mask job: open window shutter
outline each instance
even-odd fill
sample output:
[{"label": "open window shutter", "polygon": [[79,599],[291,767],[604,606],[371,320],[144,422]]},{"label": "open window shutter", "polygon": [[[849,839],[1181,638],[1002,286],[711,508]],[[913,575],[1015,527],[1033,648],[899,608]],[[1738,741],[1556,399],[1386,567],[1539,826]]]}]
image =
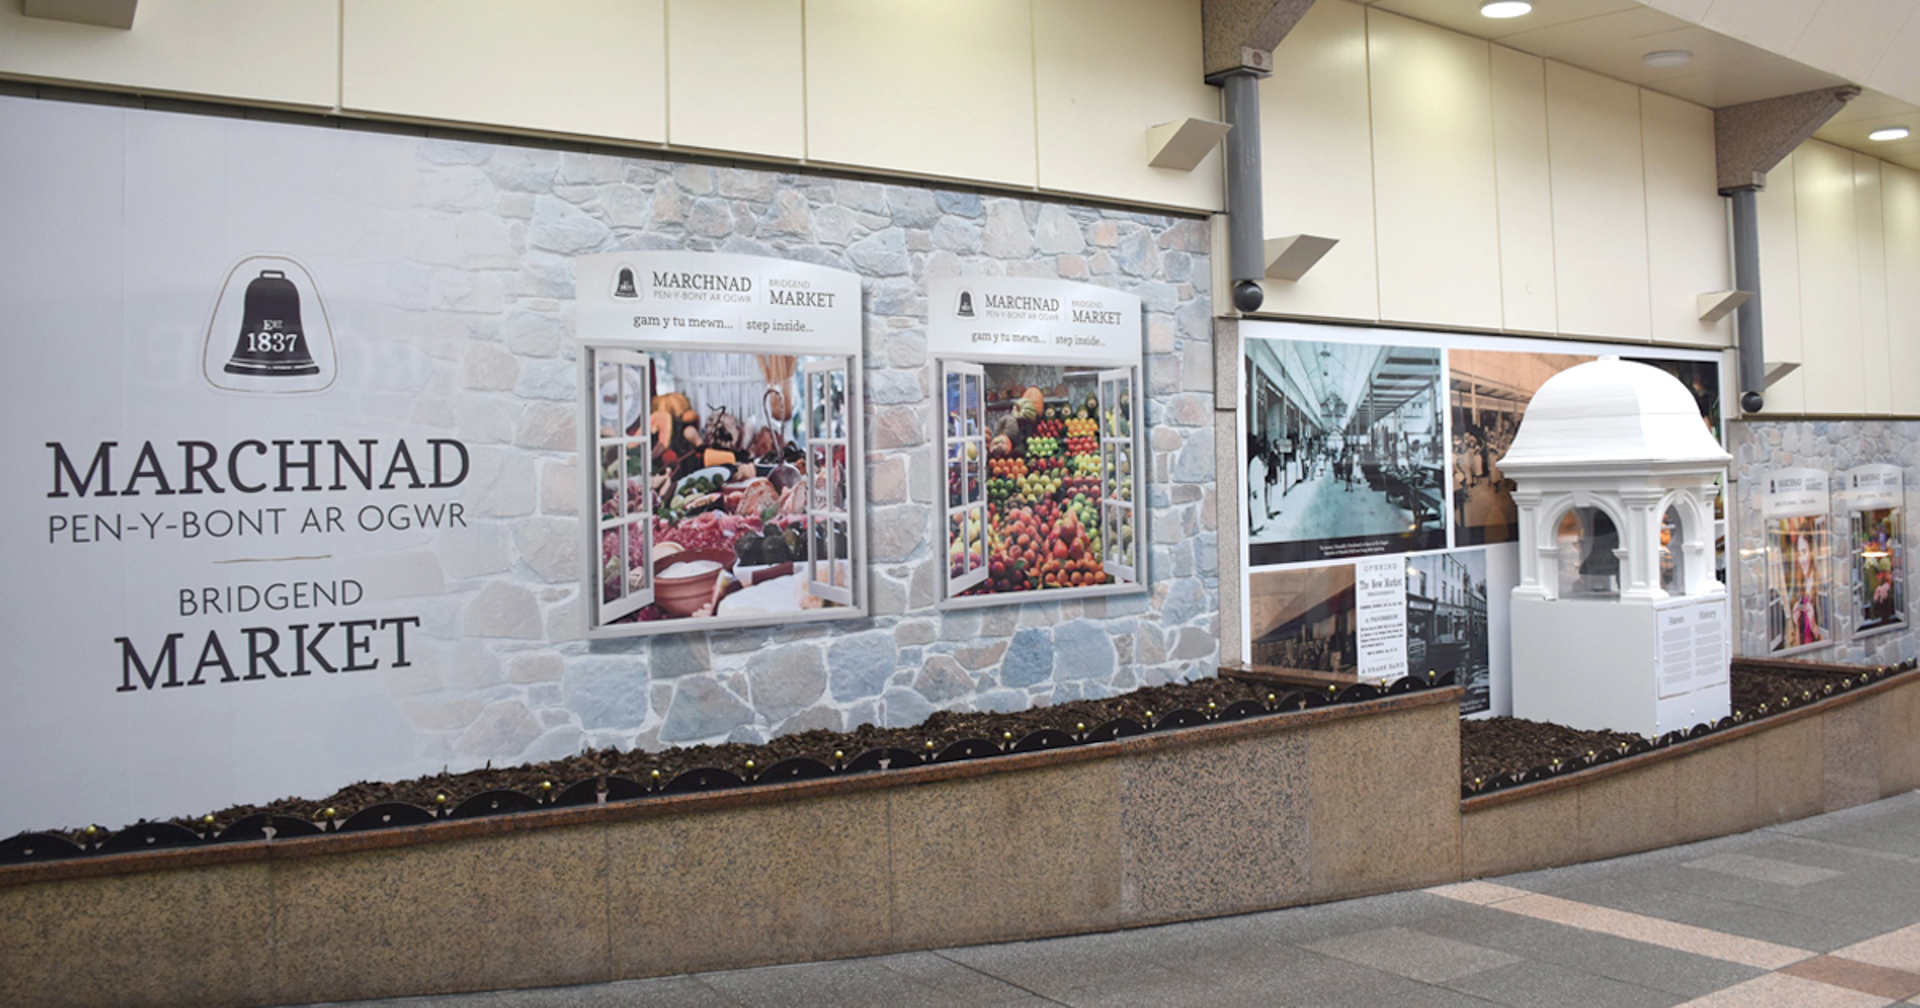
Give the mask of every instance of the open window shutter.
[{"label": "open window shutter", "polygon": [[983,582],[988,576],[989,552],[987,514],[987,446],[984,395],[985,369],[975,364],[947,360],[943,362],[942,383],[945,406],[941,452],[945,460],[946,486],[947,597],[955,596]]},{"label": "open window shutter", "polygon": [[601,583],[594,624],[601,627],[650,605],[654,598],[651,479],[651,361],[644,353],[599,348],[593,352],[596,413],[586,419],[593,425],[596,469],[591,478],[597,487],[598,514],[591,554],[601,557]]},{"label": "open window shutter", "polygon": [[806,362],[802,370],[806,412],[806,453],[808,501],[806,536],[808,590],[817,598],[845,605],[853,605],[853,567],[849,467],[860,463],[850,456],[851,435],[849,358],[835,358]]},{"label": "open window shutter", "polygon": [[1134,408],[1138,400],[1131,367],[1099,372],[1099,442],[1101,465],[1101,549],[1103,570],[1118,581],[1138,582],[1137,545],[1139,541],[1136,501],[1138,489]]}]

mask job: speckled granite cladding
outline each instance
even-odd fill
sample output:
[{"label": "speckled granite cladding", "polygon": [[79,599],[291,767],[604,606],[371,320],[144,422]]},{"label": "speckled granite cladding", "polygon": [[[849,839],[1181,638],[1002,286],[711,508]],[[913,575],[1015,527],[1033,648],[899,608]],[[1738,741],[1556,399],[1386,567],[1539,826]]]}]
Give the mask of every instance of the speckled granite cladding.
[{"label": "speckled granite cladding", "polygon": [[[442,140],[384,137],[364,142],[412,145],[400,168],[360,182],[386,202],[377,212],[400,264],[386,282],[399,308],[383,352],[410,387],[371,408],[464,440],[475,453],[470,534],[459,552],[423,550],[392,558],[394,571],[446,591],[426,600],[414,667],[390,674],[387,688],[413,731],[413,772],[549,759],[590,747],[644,747],[763,739],[804,729],[915,724],[937,710],[1011,710],[1210,675],[1216,664],[1218,599],[1207,222],[894,184]],[[571,256],[620,249],[678,249],[776,256],[852,270],[864,277],[871,619],[861,621],[594,642],[582,641],[581,548]],[[935,607],[943,548],[936,544],[935,366],[926,348],[926,281],[955,274],[1066,278],[1130,291],[1144,300],[1149,440],[1149,592],[1095,602],[1038,602],[941,614]]]},{"label": "speckled granite cladding", "polygon": [[[656,811],[579,809],[443,825],[486,833],[382,847],[380,834],[343,835],[251,852],[254,861],[0,886],[0,1005],[256,1005],[581,982],[906,951],[969,942],[1001,941],[1236,913],[1450,880],[1458,876],[1457,689],[1293,716],[1213,725],[1187,737],[1147,735],[1114,743],[907,770],[889,775],[688,798]],[[541,815],[560,817],[556,825],[515,827]]]},{"label": "speckled granite cladding", "polygon": [[1457,712],[1431,706],[1361,721],[1341,722],[1309,738],[1308,768],[1310,879],[1316,901],[1436,884],[1457,878],[1460,864],[1459,739]]},{"label": "speckled granite cladding", "polygon": [[1920,530],[1916,530],[1916,509],[1920,509],[1920,420],[1845,420],[1761,421],[1732,422],[1728,437],[1738,481],[1735,497],[1737,525],[1737,590],[1742,609],[1738,653],[1756,656],[1767,655],[1765,528],[1759,512],[1762,472],[1791,466],[1819,469],[1835,474],[1865,464],[1888,464],[1906,468],[1907,630],[1852,639],[1854,609],[1851,599],[1851,572],[1844,561],[1846,526],[1835,522],[1833,615],[1838,643],[1791,657],[1830,662],[1893,664],[1920,656],[1920,636],[1913,628],[1920,623],[1920,597],[1917,593],[1915,550],[1920,544]]},{"label": "speckled granite cladding", "polygon": [[1290,732],[1253,741],[1150,756],[1124,764],[1121,815],[1124,911],[1129,921],[1148,921],[1251,910],[1310,890],[1306,735]]}]

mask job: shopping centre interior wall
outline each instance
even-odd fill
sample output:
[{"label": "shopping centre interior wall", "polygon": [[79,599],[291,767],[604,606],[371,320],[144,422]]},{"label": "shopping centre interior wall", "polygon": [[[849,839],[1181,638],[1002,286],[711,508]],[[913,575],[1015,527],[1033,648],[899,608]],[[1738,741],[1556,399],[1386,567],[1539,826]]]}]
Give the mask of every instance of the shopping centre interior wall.
[{"label": "shopping centre interior wall", "polygon": [[1797,362],[1802,366],[1768,390],[1768,414],[1920,416],[1920,264],[1920,172],[1817,141],[1808,141],[1768,174],[1768,184],[1759,199],[1766,360]]},{"label": "shopping centre interior wall", "polygon": [[1434,327],[1720,347],[1731,343],[1731,319],[1712,324],[1697,319],[1696,294],[1730,287],[1724,203],[1716,191],[1712,110],[1346,0],[1321,0],[1275,52],[1275,73],[1262,86],[1267,235],[1315,234],[1340,241],[1301,281],[1267,284],[1267,313]]},{"label": "shopping centre interior wall", "polygon": [[[1733,320],[1699,321],[1696,295],[1731,288],[1725,201],[1716,191],[1713,110],[1346,0],[1321,0],[1275,52],[1275,72],[1262,86],[1266,235],[1314,234],[1340,242],[1297,283],[1267,283],[1263,314],[1705,347],[1731,346]],[[1769,393],[1769,414],[1920,414],[1920,386],[1903,387],[1891,377],[1920,370],[1920,172],[1810,141],[1772,173],[1761,199],[1766,358],[1804,364]]]},{"label": "shopping centre interior wall", "polygon": [[464,0],[455,9],[434,0],[198,0],[142,4],[131,32],[22,17],[19,3],[0,4],[0,75],[337,113],[345,116],[459,125],[837,165],[1200,210],[1218,210],[1223,198],[1217,153],[1189,173],[1146,165],[1146,129],[1190,116],[1219,119],[1219,93],[1203,82],[1200,0],[970,0],[966,3],[906,3],[876,0],[575,0],[562,4],[499,0]]},{"label": "shopping centre interior wall", "polygon": [[[1211,674],[1218,658],[1208,221],[806,175],[0,97],[0,135],[40,137],[0,157],[10,215],[35,254],[0,287],[0,303],[99,305],[169,377],[198,355],[206,293],[100,275],[103,261],[144,279],[158,260],[186,261],[215,284],[233,256],[263,247],[301,256],[324,279],[349,382],[311,402],[327,424],[456,439],[473,455],[461,529],[402,537],[364,560],[384,594],[417,597],[419,629],[408,637],[409,664],[325,682],[367,691],[352,709],[255,693],[303,744],[327,747],[325,760],[244,760],[225,791],[184,771],[170,777],[211,790],[190,798],[133,788],[123,808],[99,789],[34,787],[91,801],[79,814],[117,822],[299,791],[319,794],[354,780],[565,756],[582,749],[761,739],[802,729],[916,725],[938,709],[1017,709]],[[583,556],[574,257],[619,249],[710,251],[793,259],[857,272],[864,292],[868,618],[817,624],[587,641]],[[1127,291],[1143,301],[1147,569],[1136,593],[941,612],[936,606],[947,550],[938,513],[945,483],[935,444],[937,365],[927,350],[927,282],[952,275],[1067,279]],[[67,381],[108,380],[92,370],[38,365],[15,370],[13,405],[26,431],[34,394]],[[102,676],[87,703],[115,704],[122,668],[110,635],[93,635]],[[140,704],[222,704],[227,693],[135,689]],[[18,521],[6,533],[19,555],[58,552],[40,526]],[[66,820],[14,793],[7,830]],[[3,638],[60,647],[24,616],[0,623]],[[53,312],[33,347],[65,346],[59,325],[88,325],[73,312]],[[45,489],[23,482],[14,488],[20,515],[44,509]],[[118,545],[85,554],[113,582],[112,560],[145,549]],[[12,443],[43,472],[46,436]],[[28,206],[89,206],[84,222],[65,213],[28,213]],[[114,438],[76,420],[63,437]],[[18,578],[3,591],[16,601],[41,588]],[[337,740],[373,734],[380,743],[349,752]],[[145,409],[167,408],[157,396],[127,393]],[[45,752],[22,721],[15,742]],[[166,226],[119,229],[121,214]]]}]

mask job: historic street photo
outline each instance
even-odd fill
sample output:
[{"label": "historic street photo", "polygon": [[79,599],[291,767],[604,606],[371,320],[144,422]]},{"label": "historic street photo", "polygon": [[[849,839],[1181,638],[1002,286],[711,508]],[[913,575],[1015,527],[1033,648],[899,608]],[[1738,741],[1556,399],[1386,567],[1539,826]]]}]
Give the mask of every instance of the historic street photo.
[{"label": "historic street photo", "polygon": [[1259,566],[1445,547],[1443,424],[1441,414],[1441,357],[1438,348],[1276,339],[1246,340],[1247,404],[1246,478],[1250,564]]}]

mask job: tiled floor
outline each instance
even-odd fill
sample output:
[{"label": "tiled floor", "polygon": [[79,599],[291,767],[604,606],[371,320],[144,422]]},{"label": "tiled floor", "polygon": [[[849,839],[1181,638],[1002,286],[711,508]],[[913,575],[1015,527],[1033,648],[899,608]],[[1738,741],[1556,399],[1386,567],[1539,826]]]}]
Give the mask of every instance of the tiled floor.
[{"label": "tiled floor", "polygon": [[395,1008],[560,1008],[641,1005],[691,1008],[808,1005],[889,1008],[916,1006],[1353,1006],[1409,1008],[1504,1005],[1520,1008],[1743,1008],[1747,1007],[1863,1008],[1920,1003],[1920,792],[1752,833],[1605,862],[1338,903],[1117,933],[536,991],[502,992],[382,1002]]}]

